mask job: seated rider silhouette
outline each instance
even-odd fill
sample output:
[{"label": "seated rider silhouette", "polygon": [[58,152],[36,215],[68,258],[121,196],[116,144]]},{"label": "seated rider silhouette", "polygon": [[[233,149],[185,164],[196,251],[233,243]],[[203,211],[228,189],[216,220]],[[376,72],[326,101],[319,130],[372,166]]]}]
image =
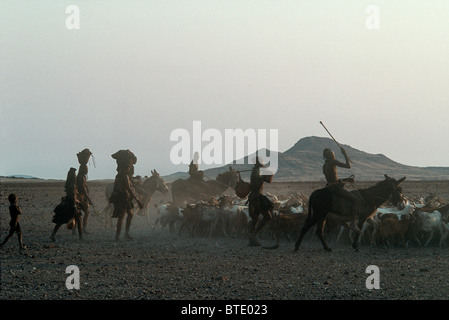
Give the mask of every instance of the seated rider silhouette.
[{"label": "seated rider silhouette", "polygon": [[190,177],[187,179],[190,181],[195,185],[197,186],[196,191],[200,194],[206,193],[208,186],[204,180],[203,181],[204,176],[204,172],[199,170],[198,171],[198,167],[199,153],[195,151],[194,158],[189,165],[189,170],[188,172]]},{"label": "seated rider silhouette", "polygon": [[323,167],[323,172],[325,176],[327,182],[326,187],[333,195],[341,197],[350,201],[352,205],[351,208],[351,217],[352,219],[350,227],[352,229],[358,233],[361,233],[360,229],[357,227],[356,223],[357,213],[360,205],[360,201],[355,195],[348,191],[344,189],[344,181],[348,181],[349,179],[342,180],[338,178],[336,166],[349,169],[351,167],[349,159],[344,148],[340,147],[341,152],[345,158],[345,163],[336,160],[334,152],[330,149],[326,148],[323,152],[323,156],[325,160]]},{"label": "seated rider silhouette", "polygon": [[198,168],[199,153],[197,152],[195,152],[194,157],[189,166],[189,170],[188,172],[190,176],[189,178],[191,181],[196,183],[199,184],[202,182],[204,176],[204,172],[203,171],[199,171]]}]

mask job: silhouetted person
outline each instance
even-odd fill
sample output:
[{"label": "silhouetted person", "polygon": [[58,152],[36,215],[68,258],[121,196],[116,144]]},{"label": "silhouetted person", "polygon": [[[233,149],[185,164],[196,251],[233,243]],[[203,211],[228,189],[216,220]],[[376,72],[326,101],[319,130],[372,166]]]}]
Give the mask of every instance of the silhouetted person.
[{"label": "silhouetted person", "polygon": [[334,152],[330,149],[327,148],[323,150],[323,156],[325,160],[323,167],[323,172],[327,181],[326,188],[334,195],[341,197],[350,201],[352,205],[351,206],[351,223],[350,228],[359,233],[362,231],[357,227],[356,220],[358,211],[360,204],[360,202],[357,197],[350,192],[344,189],[344,180],[339,179],[337,172],[337,167],[347,168],[348,169],[351,167],[349,159],[344,148],[342,146],[340,149],[342,153],[345,158],[345,163],[336,160]]},{"label": "silhouetted person", "polygon": [[90,198],[87,183],[87,177],[88,169],[87,164],[92,153],[89,149],[86,148],[77,154],[78,161],[80,165],[78,173],[76,180],[76,184],[78,195],[79,209],[84,212],[83,223],[83,233],[86,233],[87,223],[90,213],[90,205],[94,205]]},{"label": "silhouetted person", "polygon": [[61,225],[66,224],[72,219],[75,219],[75,224],[78,228],[79,238],[81,240],[83,239],[82,234],[82,216],[78,206],[78,197],[76,185],[76,168],[70,168],[66,179],[65,188],[66,196],[62,198],[61,202],[54,210],[55,214],[52,221],[56,224],[54,228],[50,237],[51,241],[55,241],[55,236],[57,232]]},{"label": "silhouetted person", "polygon": [[189,178],[188,180],[192,182],[193,187],[191,191],[198,197],[203,197],[207,192],[208,187],[207,182],[203,180],[204,176],[204,171],[199,170],[198,163],[199,157],[199,153],[195,151],[194,158],[189,165]]},{"label": "silhouetted person", "polygon": [[189,165],[189,170],[188,172],[190,177],[188,178],[195,183],[200,184],[203,182],[204,172],[199,170],[198,163],[199,157],[199,153],[195,151],[194,158]]},{"label": "silhouetted person", "polygon": [[137,161],[137,159],[133,153],[128,150],[120,150],[111,156],[116,159],[117,165],[117,174],[115,178],[113,191],[109,201],[114,204],[113,218],[117,218],[116,233],[115,240],[119,240],[124,217],[127,215],[125,237],[127,239],[132,239],[129,233],[131,223],[133,216],[133,209],[134,207],[133,200],[136,200],[140,209],[142,209],[143,205],[138,198],[137,194],[133,186],[132,181],[134,170],[134,165]]},{"label": "silhouetted person", "polygon": [[23,244],[21,227],[19,223],[19,218],[22,213],[22,211],[19,205],[18,204],[18,199],[17,195],[13,194],[10,194],[8,198],[8,199],[10,203],[9,209],[10,215],[10,230],[8,234],[4,240],[1,244],[0,247],[3,247],[9,239],[10,238],[16,233],[18,234],[19,247],[21,250],[27,248]]},{"label": "silhouetted person", "polygon": [[[265,176],[260,174],[260,168],[264,166],[260,161],[258,157],[256,157],[256,162],[251,172],[250,181],[250,193],[248,197],[249,203],[249,215],[251,219],[250,223],[249,246],[260,246],[261,244],[258,238],[258,233],[272,217],[273,204],[263,193],[263,186],[264,182],[272,182],[266,178],[272,176]],[[262,214],[262,218],[259,222],[259,215]]]}]

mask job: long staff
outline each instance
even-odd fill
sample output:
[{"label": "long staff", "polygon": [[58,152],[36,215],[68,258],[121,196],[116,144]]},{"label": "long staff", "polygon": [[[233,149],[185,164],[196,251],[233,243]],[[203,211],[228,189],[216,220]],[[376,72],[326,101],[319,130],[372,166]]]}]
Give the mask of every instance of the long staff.
[{"label": "long staff", "polygon": [[[340,149],[342,148],[340,144],[338,142],[332,135],[329,131],[325,126],[321,120],[320,123],[328,133],[330,136],[334,141]],[[348,156],[348,158],[349,162],[353,163],[352,162],[349,158]]]}]

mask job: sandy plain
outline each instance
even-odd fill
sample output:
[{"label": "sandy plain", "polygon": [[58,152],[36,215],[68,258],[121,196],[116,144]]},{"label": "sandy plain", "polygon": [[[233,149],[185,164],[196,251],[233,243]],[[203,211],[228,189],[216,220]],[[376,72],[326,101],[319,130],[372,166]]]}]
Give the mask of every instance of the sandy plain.
[{"label": "sandy plain", "polygon": [[[105,226],[103,215],[92,212],[84,242],[65,228],[60,228],[55,244],[48,240],[53,227],[53,210],[64,193],[62,181],[3,179],[1,183],[1,240],[7,235],[9,218],[7,196],[11,193],[17,193],[23,213],[20,221],[27,250],[19,251],[16,235],[1,249],[1,300],[107,300],[210,301],[234,300],[271,301],[326,300],[449,300],[449,248],[435,245],[424,247],[413,245],[408,247],[373,248],[367,245],[362,246],[360,252],[354,252],[349,243],[329,242],[334,251],[329,253],[323,250],[319,241],[313,234],[306,239],[298,252],[294,253],[294,242],[282,237],[279,249],[268,250],[257,247],[247,247],[247,237],[191,237],[186,233],[180,236],[160,227],[152,228],[143,216],[135,215],[131,230],[133,240],[114,241],[114,230]],[[407,181],[402,185],[405,196],[424,196],[436,194],[449,203],[449,181]],[[275,195],[286,195],[298,192],[305,195],[322,186],[321,182],[274,183],[265,186],[265,191]],[[108,181],[88,181],[91,197],[98,212],[106,206],[105,187]],[[76,265],[80,271],[80,290],[68,290],[66,286],[68,265]],[[380,289],[366,289],[367,269],[370,265],[378,265],[380,272]],[[171,195],[163,196],[156,192],[151,203],[165,203],[171,200]],[[370,186],[374,182],[361,182],[358,187]],[[269,244],[272,239],[263,238]],[[157,213],[152,207],[152,215]]]}]

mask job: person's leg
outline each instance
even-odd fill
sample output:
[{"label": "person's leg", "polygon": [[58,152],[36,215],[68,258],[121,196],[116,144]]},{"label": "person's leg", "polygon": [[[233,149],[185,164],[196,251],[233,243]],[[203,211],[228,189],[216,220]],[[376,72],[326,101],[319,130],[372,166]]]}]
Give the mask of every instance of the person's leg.
[{"label": "person's leg", "polygon": [[82,217],[81,213],[77,214],[75,216],[76,225],[78,230],[79,240],[83,240],[83,234],[82,236],[83,231],[82,224]]},{"label": "person's leg", "polygon": [[249,204],[248,210],[250,219],[249,226],[249,232],[250,234],[254,233],[257,222],[258,216],[255,209],[254,205],[251,201]]},{"label": "person's leg", "polygon": [[358,228],[357,223],[357,216],[359,208],[359,199],[353,194],[342,187],[337,187],[339,188],[332,188],[331,191],[333,194],[341,197],[351,202],[351,220],[350,229],[351,229],[359,234],[361,233],[361,230]]},{"label": "person's leg", "polygon": [[127,212],[126,227],[126,231],[125,235],[126,239],[132,239],[132,238],[129,233],[132,219],[133,217],[132,209],[128,209]]},{"label": "person's leg", "polygon": [[351,229],[352,229],[359,234],[361,234],[361,231],[358,225],[357,224],[358,210],[359,212],[360,203],[359,199],[354,195],[352,193],[348,192],[349,193],[349,197],[348,197],[351,202],[351,218],[352,216]]},{"label": "person's leg", "polygon": [[27,248],[23,243],[23,241],[22,232],[20,231],[17,233],[18,235],[19,248],[22,250],[23,249],[27,249]]},{"label": "person's leg", "polygon": [[14,232],[14,228],[11,227],[11,228],[8,234],[5,238],[3,242],[0,245],[0,247],[4,246],[7,242],[9,239],[10,238],[13,236]]},{"label": "person's leg", "polygon": [[267,222],[271,220],[272,216],[273,204],[267,197],[263,195],[259,195],[258,206],[259,210],[262,214],[262,218],[257,226],[255,231],[256,235],[257,236],[259,232],[263,229]]},{"label": "person's leg", "polygon": [[57,232],[61,225],[60,224],[56,224],[54,228],[50,237],[50,240],[54,242],[55,240],[55,236]]},{"label": "person's leg", "polygon": [[259,216],[259,212],[257,207],[255,203],[256,199],[255,198],[251,198],[249,202],[249,207],[248,207],[250,219],[251,219],[249,223],[249,246],[260,246],[261,244],[259,240],[258,241],[256,231],[256,227],[258,224]]},{"label": "person's leg", "polygon": [[258,234],[263,228],[266,224],[271,218],[271,213],[268,211],[266,211],[266,213],[262,215],[262,218],[257,225],[254,234],[255,232],[256,238]]},{"label": "person's leg", "polygon": [[87,222],[90,214],[90,210],[88,205],[86,205],[85,208],[84,212],[85,212],[83,219],[83,232],[86,233],[88,232],[86,232],[87,226]]},{"label": "person's leg", "polygon": [[116,233],[115,240],[118,242],[121,231],[123,221],[124,217],[125,214],[123,213],[124,214],[120,214],[117,218]]}]

